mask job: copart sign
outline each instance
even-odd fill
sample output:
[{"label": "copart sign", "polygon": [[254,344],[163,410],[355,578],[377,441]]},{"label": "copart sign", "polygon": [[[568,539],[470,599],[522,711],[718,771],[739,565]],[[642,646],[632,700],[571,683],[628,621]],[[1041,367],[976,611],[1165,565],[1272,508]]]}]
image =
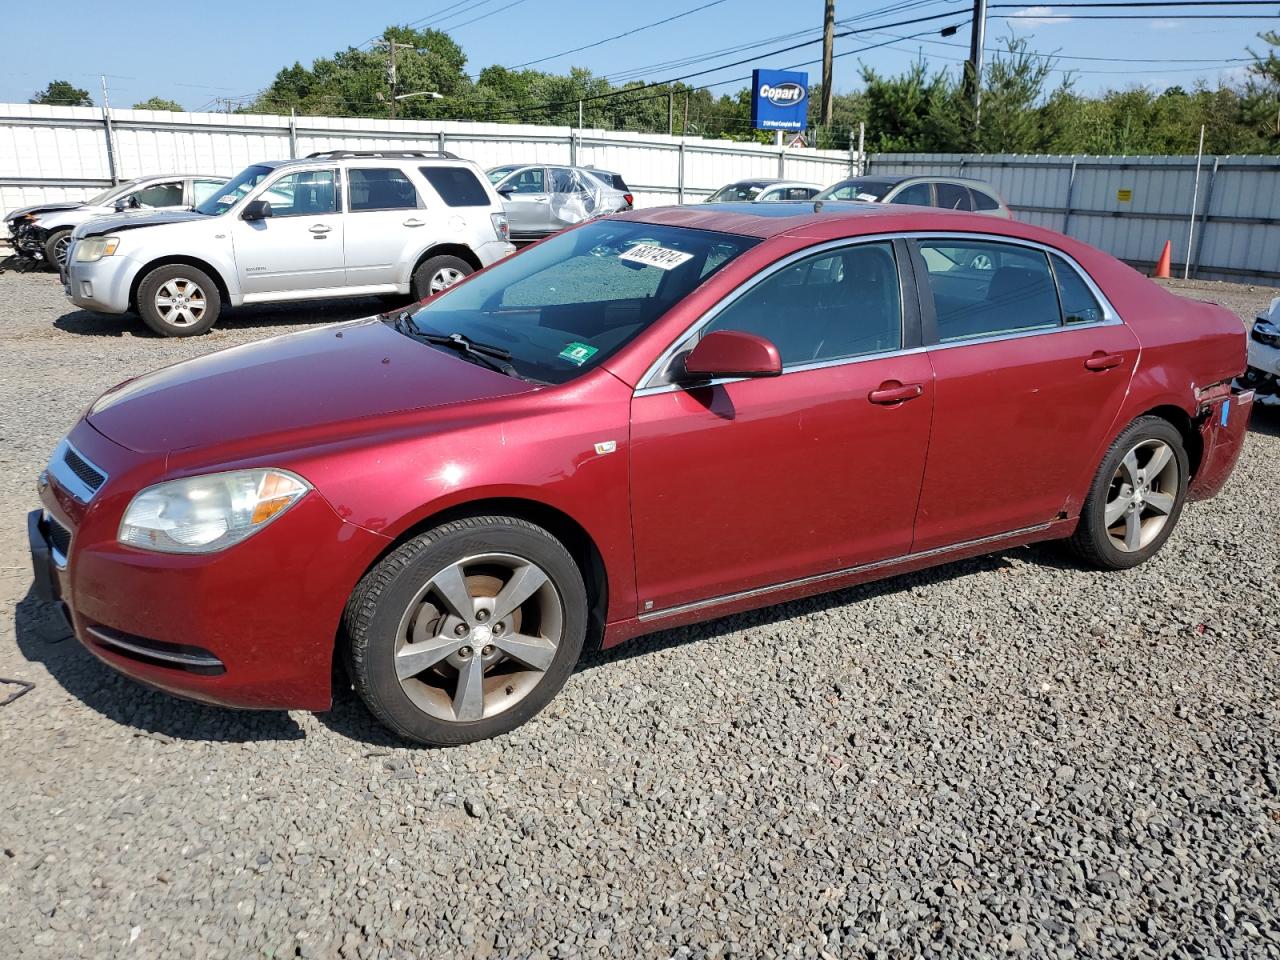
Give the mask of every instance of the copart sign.
[{"label": "copart sign", "polygon": [[807,127],[808,85],[807,73],[799,72],[757,69],[753,73],[752,126],[757,129],[798,131]]}]

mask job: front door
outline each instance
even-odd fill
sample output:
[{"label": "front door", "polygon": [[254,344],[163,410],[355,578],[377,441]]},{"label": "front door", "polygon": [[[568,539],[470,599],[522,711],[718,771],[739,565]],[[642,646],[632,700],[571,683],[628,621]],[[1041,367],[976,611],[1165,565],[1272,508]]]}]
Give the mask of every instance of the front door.
[{"label": "front door", "polygon": [[549,188],[545,167],[526,167],[512,174],[497,187],[502,196],[511,234],[524,237],[543,235],[552,231]]},{"label": "front door", "polygon": [[920,500],[915,550],[926,550],[1046,524],[1059,517],[1080,481],[1098,465],[1090,462],[1116,418],[1137,361],[1139,344],[1129,328],[1110,315],[1080,274],[1065,258],[1038,248],[991,241],[945,238],[919,241],[926,303],[925,333],[937,386],[931,446]]},{"label": "front door", "polygon": [[723,308],[699,331],[740,330],[768,337],[780,350],[785,372],[777,378],[740,380],[698,387],[648,386],[638,390],[632,405],[632,505],[640,613],[653,612],[908,553],[927,448],[933,392],[928,356],[911,348],[917,335],[914,296],[904,299],[896,260],[905,247],[876,241],[806,255],[773,271]]},{"label": "front door", "polygon": [[343,220],[338,201],[336,171],[331,168],[290,173],[276,179],[254,197],[271,203],[271,216],[260,220],[246,221],[236,217],[232,229],[234,251],[242,293],[250,295],[343,287],[345,270]]}]

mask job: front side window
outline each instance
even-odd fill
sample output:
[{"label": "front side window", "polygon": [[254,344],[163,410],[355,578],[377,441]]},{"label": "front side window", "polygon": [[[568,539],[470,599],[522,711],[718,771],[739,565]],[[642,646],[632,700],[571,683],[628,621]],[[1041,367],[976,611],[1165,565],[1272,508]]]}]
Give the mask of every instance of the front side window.
[{"label": "front side window", "polygon": [[334,213],[337,209],[336,179],[334,170],[309,170],[286,175],[268,186],[258,198],[271,203],[272,217],[309,216]]},{"label": "front side window", "polygon": [[793,187],[785,189],[785,200],[801,201],[810,199],[818,192],[816,189],[807,187]]},{"label": "front side window", "polygon": [[140,190],[134,195],[141,206],[153,208],[176,207],[182,205],[183,195],[183,185],[181,181],[152,184]]},{"label": "front side window", "polygon": [[932,206],[932,191],[929,183],[918,183],[907,186],[889,202],[896,204],[927,206]]},{"label": "front side window", "polygon": [[462,167],[436,166],[419,167],[419,171],[447,206],[454,207],[479,206],[490,206],[490,196],[474,173],[470,170]]},{"label": "front side window", "polygon": [[544,177],[544,170],[540,167],[530,167],[522,170],[514,174],[501,185],[500,191],[505,193],[509,192],[515,194],[541,194],[547,192]]},{"label": "front side window", "polygon": [[778,271],[734,300],[702,329],[704,333],[714,330],[731,330],[752,333],[772,341],[778,349],[784,366],[847,358],[899,349],[902,345],[902,308],[897,268],[891,243],[876,242],[815,254]]},{"label": "front side window", "polygon": [[416,209],[419,204],[416,190],[404,172],[397,168],[350,168],[347,173],[350,193],[349,208],[351,212],[363,212],[408,209]]},{"label": "front side window", "polygon": [[949,240],[920,240],[919,249],[926,266],[926,279],[933,296],[939,343],[1057,327],[1061,321],[1057,290],[1047,255],[1041,250],[997,242]]},{"label": "front side window", "polygon": [[227,212],[249,192],[272,173],[273,167],[262,165],[254,165],[247,168],[219,190],[215,191],[196,206],[197,212],[212,216],[220,215]]},{"label": "front side window", "polygon": [[605,361],[731,260],[760,241],[751,237],[625,221],[597,221],[551,238],[426,301],[410,318],[417,332],[438,335],[461,334],[469,340],[508,351],[517,373],[530,380],[562,384]]},{"label": "front side window", "polygon": [[492,185],[496,185],[515,170],[519,168],[517,165],[506,165],[488,169],[486,175]]}]

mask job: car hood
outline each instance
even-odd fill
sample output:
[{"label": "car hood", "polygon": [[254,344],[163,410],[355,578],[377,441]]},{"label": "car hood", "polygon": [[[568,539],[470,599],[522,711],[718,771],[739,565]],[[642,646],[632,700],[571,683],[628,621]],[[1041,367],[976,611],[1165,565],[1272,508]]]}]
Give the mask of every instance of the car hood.
[{"label": "car hood", "polygon": [[305,331],[219,351],[123,383],[104,394],[89,408],[88,423],[112,441],[137,452],[158,453],[204,447],[259,446],[264,450],[295,442],[316,442],[371,430],[363,420],[433,407],[508,396],[535,389],[537,385],[500,374],[406,337],[374,317]]},{"label": "car hood", "polygon": [[125,212],[96,217],[79,226],[72,235],[75,240],[90,236],[98,236],[145,227],[208,219],[206,216],[193,210],[167,210],[150,212]]},{"label": "car hood", "polygon": [[83,202],[55,202],[32,205],[15,209],[5,214],[4,220],[8,222],[30,214],[40,214],[58,211],[75,209],[84,206]]}]

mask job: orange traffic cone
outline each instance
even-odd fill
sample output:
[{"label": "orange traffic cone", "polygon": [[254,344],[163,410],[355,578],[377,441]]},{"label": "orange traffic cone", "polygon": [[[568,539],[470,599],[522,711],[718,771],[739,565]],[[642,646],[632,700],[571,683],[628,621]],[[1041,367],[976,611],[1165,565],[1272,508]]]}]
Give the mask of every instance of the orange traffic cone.
[{"label": "orange traffic cone", "polygon": [[1170,278],[1171,254],[1171,241],[1166,240],[1163,249],[1155,267],[1153,277],[1158,278]]}]

